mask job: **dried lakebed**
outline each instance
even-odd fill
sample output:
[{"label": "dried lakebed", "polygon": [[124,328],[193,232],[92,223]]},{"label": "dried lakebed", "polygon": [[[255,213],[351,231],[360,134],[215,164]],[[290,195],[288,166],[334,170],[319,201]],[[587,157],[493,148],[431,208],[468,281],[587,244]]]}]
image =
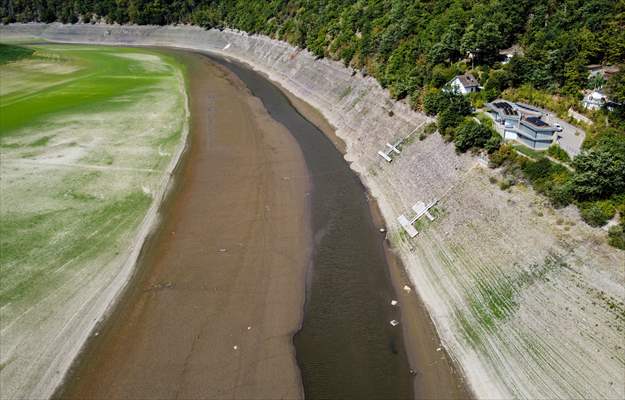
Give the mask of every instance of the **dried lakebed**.
[{"label": "dried lakebed", "polygon": [[[388,226],[393,247],[406,267],[409,277],[430,313],[445,347],[458,363],[477,397],[495,398],[623,398],[625,394],[625,345],[623,337],[625,309],[625,261],[622,252],[605,244],[605,233],[584,224],[575,209],[553,210],[541,197],[522,185],[503,191],[490,181],[501,179],[499,171],[487,169],[474,157],[456,154],[437,134],[405,145],[401,155],[389,165],[376,154],[378,150],[424,125],[429,119],[401,102],[394,102],[374,80],[331,60],[317,59],[311,54],[267,37],[228,30],[221,31],[182,26],[170,27],[91,25],[28,24],[0,27],[3,35],[33,36],[72,42],[129,43],[140,45],[168,45],[210,51],[248,63],[318,109],[336,129],[336,135],[346,143],[346,158],[376,199]],[[437,198],[439,214],[436,222],[419,224],[420,235],[413,239],[404,238],[396,218],[407,211],[417,200],[429,201]]]},{"label": "dried lakebed", "polygon": [[[121,58],[156,63],[160,59],[180,59],[190,74],[192,125],[191,151],[180,172],[180,181],[163,212],[164,223],[147,245],[137,276],[108,320],[97,331],[64,389],[56,395],[65,398],[187,397],[301,397],[301,384],[290,339],[300,325],[309,249],[314,235],[314,251],[303,330],[297,335],[298,360],[302,370],[307,397],[376,398],[411,398],[413,386],[400,329],[387,323],[400,315],[390,302],[394,297],[385,260],[383,241],[372,221],[366,191],[331,142],[293,108],[283,93],[258,74],[234,64],[227,64],[263,102],[271,116],[288,128],[273,122],[261,105],[234,76],[208,64],[202,56],[180,52],[52,45],[38,47],[40,55],[45,51],[65,51],[74,57],[59,57],[63,72],[84,74],[43,88],[64,88],[50,104],[65,116],[75,110],[87,112],[71,101],[86,88],[80,86],[72,91],[72,83],[93,75],[71,65],[85,52],[86,57],[122,52]],[[55,160],[45,164],[60,168],[76,168],[99,175],[131,172],[156,173],[155,168],[119,164],[115,150],[101,145],[97,149],[108,154],[102,163],[61,159],[67,150],[56,145]],[[26,375],[5,375],[5,382],[17,388],[3,397],[47,396],[71,358],[71,351],[55,366],[54,378],[41,384],[37,370],[26,370]],[[76,145],[84,147],[89,143],[81,134],[98,139],[104,132],[76,126],[54,135],[75,135]],[[57,335],[56,346],[79,346],[75,335],[90,331],[89,324],[81,331],[69,321],[67,336]],[[119,286],[111,286],[105,295],[93,289],[104,283],[94,280],[88,284],[101,311]],[[128,104],[126,91],[94,91],[110,102]],[[62,324],[69,320],[59,311],[69,304],[58,304],[50,311],[35,303],[33,310],[53,315]],[[96,322],[100,315],[80,309],[73,316]],[[30,157],[20,162],[26,169],[44,161]],[[108,224],[121,230],[116,215],[107,215]],[[104,79],[114,79],[114,70],[103,65]],[[152,132],[136,127],[140,137],[151,137]],[[108,225],[100,219],[100,230],[86,238],[103,233]],[[158,154],[164,158],[166,149],[159,142]],[[4,141],[6,148],[19,148],[14,142]],[[28,118],[35,121],[46,113],[36,113]],[[121,67],[124,72],[136,71],[138,67]],[[26,377],[33,387],[19,382]],[[312,215],[313,225],[309,228],[308,213]],[[77,286],[83,281],[66,279]],[[45,96],[33,92],[36,101]],[[5,119],[3,128],[15,122]],[[6,91],[23,94],[19,88]],[[10,65],[18,73],[22,66]],[[40,291],[51,290],[42,283]],[[120,79],[139,79],[123,75]],[[38,360],[44,368],[46,359]]]},{"label": "dried lakebed", "polygon": [[[174,52],[189,65],[192,121],[191,151],[180,174],[178,188],[164,212],[163,227],[149,243],[137,277],[122,302],[86,350],[58,398],[181,397],[301,398],[299,369],[307,398],[413,398],[412,381],[399,327],[390,326],[389,321],[400,316],[398,308],[390,306],[394,296],[385,259],[383,239],[373,224],[366,192],[330,140],[294,108],[282,92],[261,75],[239,65],[215,59],[244,82],[209,64],[203,55]],[[303,298],[309,246],[314,239],[305,308]],[[290,339],[300,325],[301,310],[305,309],[303,327],[296,338],[298,370]],[[425,335],[434,334],[426,320]],[[423,382],[434,388],[438,381]],[[422,393],[435,393],[426,386]]]}]

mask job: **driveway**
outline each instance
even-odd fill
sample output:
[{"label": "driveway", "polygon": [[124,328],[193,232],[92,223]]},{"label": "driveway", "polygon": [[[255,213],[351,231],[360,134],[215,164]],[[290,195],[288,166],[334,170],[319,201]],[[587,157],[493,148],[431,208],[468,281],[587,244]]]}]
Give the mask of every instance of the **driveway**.
[{"label": "driveway", "polygon": [[552,125],[558,124],[563,128],[563,132],[557,132],[557,137],[556,141],[569,155],[572,158],[580,153],[582,144],[585,138],[585,132],[581,129],[557,117],[553,113],[543,110],[544,114],[543,118],[548,124]]}]

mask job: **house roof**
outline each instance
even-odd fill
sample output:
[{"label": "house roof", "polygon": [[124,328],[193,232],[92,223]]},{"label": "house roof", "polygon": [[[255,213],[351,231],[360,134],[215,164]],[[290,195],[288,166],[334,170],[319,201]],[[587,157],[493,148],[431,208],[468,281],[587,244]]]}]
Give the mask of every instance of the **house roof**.
[{"label": "house roof", "polygon": [[538,127],[543,127],[548,126],[548,124],[539,118],[535,117],[529,117],[528,116],[527,121]]},{"label": "house roof", "polygon": [[516,111],[510,103],[503,101],[500,101],[492,103],[495,107],[505,114],[505,115],[510,116],[518,115],[517,111]]},{"label": "house roof", "polygon": [[596,90],[591,92],[590,97],[597,100],[605,99],[607,96],[601,91]]},{"label": "house roof", "polygon": [[509,55],[507,54],[514,55],[523,55],[523,51],[519,44],[515,44],[509,48],[500,50],[499,53],[501,55]]},{"label": "house roof", "polygon": [[476,87],[480,84],[478,82],[472,74],[468,73],[466,74],[456,76],[456,77],[459,81],[465,88],[468,87]]},{"label": "house roof", "polygon": [[596,64],[592,64],[586,66],[591,75],[602,74],[606,79],[619,72],[621,68],[617,65],[607,65],[607,66]]},{"label": "house roof", "polygon": [[550,131],[551,130],[555,130],[554,128],[544,121],[538,117],[530,116],[531,117],[526,117],[522,122],[524,121],[532,126],[537,129]]}]

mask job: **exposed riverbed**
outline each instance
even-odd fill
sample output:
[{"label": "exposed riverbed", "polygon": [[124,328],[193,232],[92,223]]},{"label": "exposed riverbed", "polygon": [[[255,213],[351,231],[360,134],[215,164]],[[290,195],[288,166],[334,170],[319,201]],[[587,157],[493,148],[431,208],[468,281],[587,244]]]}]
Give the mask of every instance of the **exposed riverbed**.
[{"label": "exposed riverbed", "polygon": [[[222,60],[216,60],[237,76],[209,63],[205,56],[175,51],[189,65],[192,127],[191,149],[179,174],[179,183],[164,211],[162,226],[147,245],[137,276],[117,308],[88,346],[58,398],[185,397],[301,397],[300,369],[307,398],[413,398],[412,380],[400,329],[389,324],[390,319],[400,319],[399,308],[390,305],[394,295],[383,247],[384,238],[373,223],[367,192],[331,141],[318,128],[301,115],[278,88],[253,70]],[[295,337],[298,369],[291,348],[291,336],[298,328],[304,308],[303,327]],[[312,265],[308,265],[312,245]]]},{"label": "exposed riverbed", "polygon": [[391,305],[394,296],[383,246],[384,235],[379,233],[373,223],[367,193],[355,173],[350,169],[340,153],[323,132],[300,114],[278,88],[258,73],[234,63],[216,59],[242,79],[254,95],[261,99],[266,109],[275,120],[283,124],[297,140],[304,154],[313,186],[311,205],[314,240],[313,264],[308,276],[306,303],[302,329],[295,337],[296,355],[301,370],[306,398],[323,398],[412,398],[412,385],[400,328],[391,326],[389,320],[400,319],[398,308]]},{"label": "exposed riverbed", "polygon": [[134,278],[125,294],[87,347],[58,397],[115,399],[142,398],[297,398],[302,396],[299,375],[290,339],[299,326],[304,299],[305,277],[311,240],[307,207],[310,188],[305,162],[297,143],[287,131],[269,117],[259,101],[248,93],[243,84],[229,72],[197,55],[171,51],[188,66],[191,119],[190,146],[183,165],[177,173],[177,184],[162,212],[161,227],[147,243]]}]

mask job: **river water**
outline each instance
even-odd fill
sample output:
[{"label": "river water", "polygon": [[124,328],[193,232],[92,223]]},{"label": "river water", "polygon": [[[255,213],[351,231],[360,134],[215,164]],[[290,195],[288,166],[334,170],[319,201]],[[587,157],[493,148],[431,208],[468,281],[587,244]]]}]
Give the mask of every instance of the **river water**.
[{"label": "river water", "polygon": [[271,116],[287,128],[302,148],[313,186],[311,205],[312,225],[314,238],[313,257],[307,280],[307,291],[302,329],[294,337],[297,361],[301,371],[306,399],[332,398],[337,399],[392,399],[413,397],[412,382],[400,327],[392,327],[389,322],[393,319],[399,320],[399,311],[389,304],[394,297],[383,246],[384,236],[379,233],[373,222],[366,190],[332,142],[314,125],[301,115],[279,89],[265,77],[245,66],[208,55],[214,61],[226,67],[240,78],[254,95],[260,99]]}]

